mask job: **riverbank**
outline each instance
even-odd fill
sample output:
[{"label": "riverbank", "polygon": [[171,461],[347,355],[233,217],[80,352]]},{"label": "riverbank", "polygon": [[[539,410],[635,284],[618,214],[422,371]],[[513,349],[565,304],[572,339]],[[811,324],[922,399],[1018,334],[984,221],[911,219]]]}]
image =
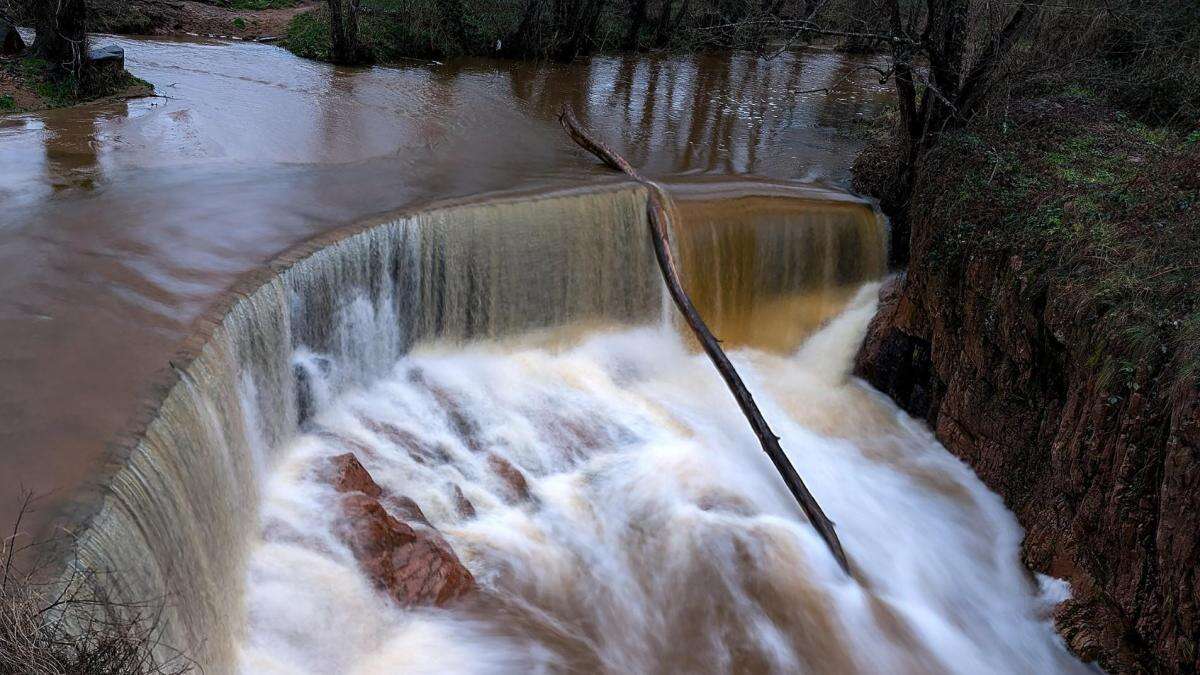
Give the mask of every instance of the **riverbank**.
[{"label": "riverbank", "polygon": [[[1022,101],[1006,116],[945,140],[918,179],[908,214],[913,233],[910,269],[888,287],[857,362],[857,372],[912,414],[926,419],[942,443],[1003,497],[1027,531],[1022,551],[1029,568],[1071,581],[1074,596],[1058,610],[1057,625],[1074,652],[1112,672],[1195,672],[1198,668],[1200,515],[1200,265],[1200,137],[1149,127],[1079,95]],[[890,150],[882,139],[860,157],[855,174],[859,190],[886,198]]]},{"label": "riverbank", "polygon": [[5,57],[0,59],[0,114],[32,112],[99,101],[136,98],[154,95],[154,89],[151,84],[134,76],[122,68],[119,72],[98,74],[93,82],[81,87],[71,78],[54,79],[49,76],[46,62],[35,58]]},{"label": "riverbank", "polygon": [[319,4],[314,0],[226,0],[222,2],[200,2],[192,0],[95,0],[90,4],[89,29],[96,32],[132,35],[187,35],[263,41],[281,38],[287,31],[287,27],[296,16],[314,9]]}]

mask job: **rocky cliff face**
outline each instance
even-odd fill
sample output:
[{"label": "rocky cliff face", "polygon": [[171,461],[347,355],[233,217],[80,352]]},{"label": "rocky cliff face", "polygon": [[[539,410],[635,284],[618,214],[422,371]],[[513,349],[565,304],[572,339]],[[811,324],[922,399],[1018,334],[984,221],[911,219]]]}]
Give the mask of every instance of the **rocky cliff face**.
[{"label": "rocky cliff face", "polygon": [[[982,480],[1003,497],[1027,531],[1023,553],[1029,568],[1069,580],[1074,594],[1056,615],[1059,629],[1075,653],[1113,672],[1198,672],[1200,628],[1200,393],[1178,352],[1189,347],[1169,338],[1187,315],[1146,323],[1159,339],[1132,340],[1130,331],[1143,324],[1112,313],[1134,311],[1120,301],[1095,302],[1106,286],[1080,287],[1080,278],[1063,272],[1081,259],[1070,247],[1091,244],[1047,234],[1023,238],[1005,218],[985,211],[968,182],[976,167],[968,157],[964,171],[920,180],[912,203],[913,253],[909,270],[884,288],[880,308],[857,361],[857,372],[911,414],[926,419],[946,448],[972,465]],[[1134,273],[1133,291],[1155,296],[1147,273]],[[1185,236],[1177,244],[1146,238],[1139,246],[1192,245]],[[1027,219],[1038,215],[1018,200],[1010,207]],[[1148,317],[1176,299],[1165,295],[1161,303],[1148,302]],[[965,236],[945,234],[962,231],[967,220],[976,227]],[[1029,125],[1044,117],[1041,110],[1023,120]],[[1060,206],[1080,197],[1064,192]],[[1107,269],[1098,269],[1092,276],[1106,280]],[[957,150],[936,159],[951,162]],[[1028,145],[1030,138],[1007,141]],[[1046,249],[1062,246],[1050,257]]]}]

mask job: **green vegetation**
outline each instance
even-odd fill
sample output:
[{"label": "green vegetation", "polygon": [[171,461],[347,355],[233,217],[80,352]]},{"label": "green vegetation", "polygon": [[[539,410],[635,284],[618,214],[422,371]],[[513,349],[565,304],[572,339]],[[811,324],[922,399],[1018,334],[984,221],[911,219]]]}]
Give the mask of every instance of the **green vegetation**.
[{"label": "green vegetation", "polygon": [[[7,59],[0,62],[0,66],[5,72],[6,78],[22,90],[31,92],[37,103],[32,106],[26,105],[25,109],[57,108],[70,106],[116,95],[147,95],[153,92],[153,87],[149,83],[134,76],[123,70],[118,73],[104,72],[91,73],[82,84],[72,74],[55,76],[49,63],[41,59],[28,57],[20,59]],[[15,96],[6,93],[0,99],[0,110],[14,111],[18,109]]]},{"label": "green vegetation", "polygon": [[[647,0],[642,6],[641,19],[633,26],[636,1],[550,0],[363,0],[359,17],[359,41],[374,60],[387,62],[409,58],[441,58],[459,55],[483,55],[567,59],[584,54],[656,48],[682,50],[709,48],[752,48],[764,44],[763,24],[745,20],[762,14],[762,0]],[[320,8],[296,17],[290,26],[285,46],[299,55],[328,61],[331,50],[326,6]],[[774,23],[802,9],[803,3],[780,3],[782,16],[771,15]],[[770,27],[777,34],[780,23]]]},{"label": "green vegetation", "polygon": [[152,10],[152,5],[124,0],[90,0],[88,7],[88,29],[92,31],[125,34],[148,34],[153,32],[156,22]]},{"label": "green vegetation", "polygon": [[[495,0],[473,3],[462,14],[462,38],[440,8],[438,0],[364,0],[359,18],[359,39],[375,60],[386,62],[410,58],[440,58],[471,53],[478,54],[495,53],[498,40],[502,44],[520,23],[520,2]],[[285,46],[299,56],[329,61],[331,49],[327,10],[323,8],[297,16],[289,27]]]},{"label": "green vegetation", "polygon": [[243,30],[246,26],[246,22],[243,18],[239,17],[235,17],[232,22],[233,27],[239,30]]},{"label": "green vegetation", "polygon": [[921,205],[921,215],[914,215],[914,231],[930,233],[927,244],[914,250],[930,265],[953,270],[983,259],[1019,266],[1024,293],[1069,311],[1079,333],[1072,338],[1090,342],[1096,367],[1105,377],[1132,380],[1141,359],[1172,358],[1170,371],[1178,384],[1200,376],[1200,160],[1195,133],[1147,125],[1126,114],[1071,95],[1023,102],[1010,114],[973,129],[949,135],[927,160],[929,169],[918,182],[913,202]]}]

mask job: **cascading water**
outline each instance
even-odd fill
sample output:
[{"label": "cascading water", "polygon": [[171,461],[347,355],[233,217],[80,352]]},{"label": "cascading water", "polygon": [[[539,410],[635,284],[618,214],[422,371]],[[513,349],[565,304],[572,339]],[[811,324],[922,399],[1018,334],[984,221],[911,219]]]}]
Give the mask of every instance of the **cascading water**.
[{"label": "cascading water", "polygon": [[[289,447],[266,489],[261,538],[254,546],[247,585],[249,624],[240,666],[246,673],[533,672],[669,673],[674,672],[1057,672],[1080,668],[1061,646],[1048,621],[1049,605],[1016,559],[1021,532],[1000,501],[917,425],[847,376],[848,365],[873,310],[874,285],[868,285],[846,312],[794,354],[783,356],[747,349],[734,355],[797,467],[832,514],[862,583],[847,578],[808,526],[704,356],[693,353],[671,329],[645,328],[602,333],[566,350],[524,345],[419,349],[373,387],[349,393],[315,418],[313,428]],[[403,610],[375,590],[335,531],[338,494],[315,476],[323,459],[353,450],[387,492],[415,499],[482,584],[478,594],[447,609]],[[514,501],[510,487],[485,458],[495,452],[529,476],[531,498]],[[473,506],[466,516],[456,495],[461,491]]]},{"label": "cascading water", "polygon": [[[822,194],[743,188],[727,202],[680,200],[685,222],[673,235],[686,280],[717,335],[742,348],[735,357],[804,478],[833,519],[863,583],[844,577],[802,518],[710,368],[672,328],[646,230],[644,189],[618,185],[435,207],[313,242],[234,295],[174,364],[176,380],[116,456],[112,480],[79,539],[81,566],[118,571],[100,589],[117,601],[166,597],[163,640],[215,672],[774,671],[1043,671],[1075,668],[1048,625],[1044,600],[1015,558],[1020,532],[999,501],[925,432],[848,378],[845,370],[872,309],[866,292],[841,316],[795,351],[805,336],[847,304],[856,289],[883,274],[883,225],[866,205]],[[401,610],[373,588],[333,533],[332,489],[314,478],[314,461],[352,450],[389,492],[413,498],[477,577],[480,590],[449,609]],[[515,501],[484,457],[497,454],[529,476],[531,499]],[[395,428],[432,454],[412,451],[380,428]]]}]

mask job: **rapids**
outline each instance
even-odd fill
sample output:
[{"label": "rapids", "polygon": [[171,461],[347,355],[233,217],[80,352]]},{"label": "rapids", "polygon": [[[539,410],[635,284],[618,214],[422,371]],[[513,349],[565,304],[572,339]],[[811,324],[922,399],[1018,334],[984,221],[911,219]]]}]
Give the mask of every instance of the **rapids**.
[{"label": "rapids", "polygon": [[[745,347],[732,355],[801,475],[834,520],[861,584],[843,575],[773,470],[713,368],[669,327],[604,330],[567,345],[541,338],[461,347],[429,346],[404,357],[374,386],[349,390],[326,406],[285,450],[266,482],[259,538],[253,543],[245,586],[247,631],[237,652],[244,673],[743,672],[997,673],[1082,671],[1053,632],[1048,613],[1065,589],[1051,579],[1033,580],[1017,559],[1022,532],[1001,501],[922,427],[847,373],[873,310],[877,284],[867,284],[840,315],[795,351],[779,354]],[[482,584],[476,597],[445,609],[401,610],[374,589],[332,529],[337,493],[312,477],[316,461],[353,450],[385,491],[414,498]],[[533,499],[515,503],[483,459],[488,451],[502,455],[528,475]],[[381,424],[396,426],[441,456],[433,462],[377,432]],[[464,517],[455,503],[456,488],[473,504],[476,516]]]},{"label": "rapids", "polygon": [[[128,66],[167,96],[0,118],[0,187],[6,242],[0,250],[0,447],[1,498],[23,485],[56,493],[45,511],[74,533],[69,565],[96,571],[96,596],[120,604],[162,600],[161,649],[182,651],[208,672],[1063,672],[1081,668],[1061,647],[1047,616],[1062,584],[1028,577],[1017,557],[1021,531],[999,500],[920,426],[846,374],[884,270],[885,226],[870,207],[840,191],[858,142],[830,127],[879,109],[882,89],[857,61],[838,54],[600,57],[568,65],[472,60],[398,68],[341,69],[301,60],[268,45],[110,38],[128,50]],[[672,234],[685,283],[717,335],[723,337],[792,460],[837,527],[859,580],[844,577],[797,510],[712,369],[677,330],[646,237],[644,190],[606,175],[563,139],[554,117],[563,102],[669,189],[683,218]],[[373,589],[331,531],[331,491],[312,479],[313,462],[351,449],[388,491],[415,499],[480,582],[481,592],[450,609],[399,610]],[[484,449],[505,457],[529,476],[533,500],[512,502],[480,461]],[[370,430],[373,422],[403,429],[439,451],[421,461]],[[452,500],[458,488],[477,513],[463,518]]]}]

